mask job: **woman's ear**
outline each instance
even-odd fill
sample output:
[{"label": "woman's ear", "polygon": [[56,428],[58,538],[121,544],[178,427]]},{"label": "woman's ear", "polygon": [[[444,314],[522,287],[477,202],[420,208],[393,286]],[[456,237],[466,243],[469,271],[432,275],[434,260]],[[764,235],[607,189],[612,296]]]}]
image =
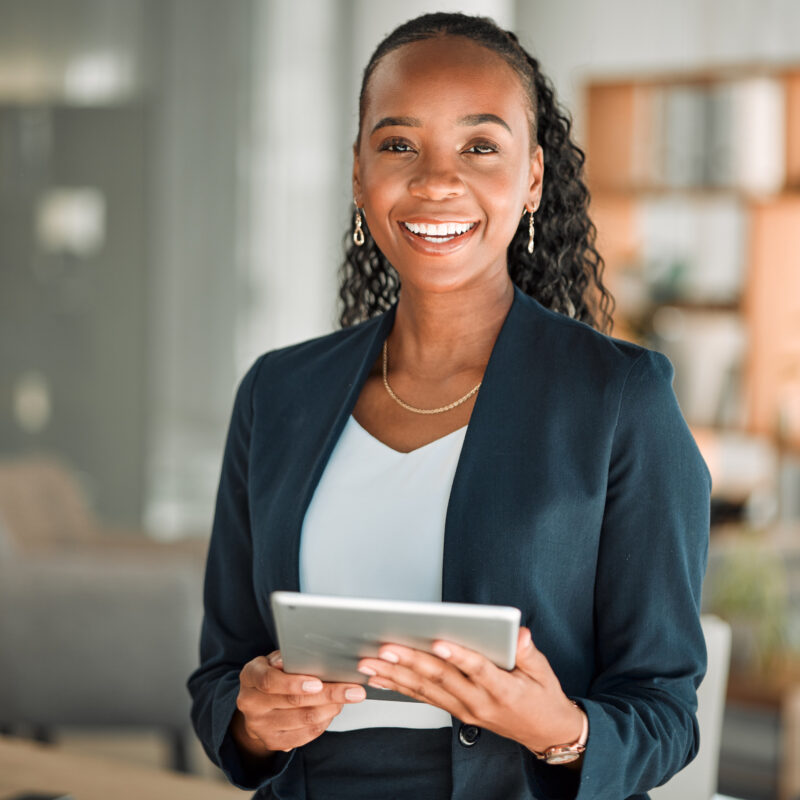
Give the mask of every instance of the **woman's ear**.
[{"label": "woman's ear", "polygon": [[543,148],[538,144],[535,150],[531,157],[529,177],[529,203],[534,210],[540,207],[543,187],[544,167]]}]

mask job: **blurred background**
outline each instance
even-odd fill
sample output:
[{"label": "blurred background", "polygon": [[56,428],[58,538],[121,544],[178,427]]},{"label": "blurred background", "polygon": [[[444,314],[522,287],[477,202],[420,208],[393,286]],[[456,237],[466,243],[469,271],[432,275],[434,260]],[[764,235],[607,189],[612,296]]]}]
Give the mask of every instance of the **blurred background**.
[{"label": "blurred background", "polygon": [[257,354],[337,328],[336,275],[352,205],[350,172],[360,74],[376,43],[398,23],[425,11],[452,10],[487,14],[517,33],[541,64],[573,119],[574,140],[584,149],[599,246],[617,305],[614,334],[663,351],[675,364],[675,390],[713,475],[712,539],[703,610],[732,631],[730,654],[722,647],[713,726],[704,743],[720,792],[742,798],[800,798],[800,36],[800,4],[794,0],[558,0],[393,3],[351,0],[0,0],[0,729],[4,734],[55,742],[64,753],[110,753],[133,762],[215,776],[190,733],[184,681],[196,660],[203,558],[211,521],[224,439],[236,384]]}]

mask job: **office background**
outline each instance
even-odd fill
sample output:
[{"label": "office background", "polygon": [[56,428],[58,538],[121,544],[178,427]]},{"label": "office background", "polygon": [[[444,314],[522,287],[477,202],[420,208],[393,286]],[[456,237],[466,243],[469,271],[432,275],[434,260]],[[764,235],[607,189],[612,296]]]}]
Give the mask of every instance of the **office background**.
[{"label": "office background", "polygon": [[[703,80],[763,80],[750,109],[764,109],[765,124],[743,159],[756,152],[779,126],[800,136],[800,99],[773,102],[785,70],[800,70],[800,4],[794,0],[606,0],[422,2],[338,0],[0,0],[0,459],[8,484],[0,492],[0,536],[14,543],[0,552],[7,567],[27,547],[24,538],[62,537],[57,520],[39,521],[27,535],[12,466],[34,456],[51,458],[73,483],[71,528],[92,527],[92,535],[182,545],[208,537],[226,426],[237,381],[259,353],[336,328],[336,275],[352,204],[350,174],[360,72],[376,43],[397,24],[424,11],[453,10],[487,14],[520,34],[573,116],[576,141],[587,151],[601,243],[609,254],[609,279],[618,297],[618,333],[665,350],[676,364],[679,397],[715,469],[715,517],[723,528],[768,532],[757,540],[759,573],[741,572],[744,556],[721,551],[721,596],[735,610],[747,605],[733,589],[752,583],[758,615],[782,620],[779,632],[735,626],[735,658],[763,658],[763,647],[800,648],[800,609],[795,609],[789,573],[800,507],[800,298],[776,333],[791,343],[777,417],[759,428],[748,418],[747,393],[722,384],[733,374],[746,383],[748,343],[757,334],[741,308],[749,277],[764,261],[735,257],[751,250],[749,202],[776,193],[796,203],[791,161],[756,165],[752,185],[714,189],[709,224],[732,253],[700,289],[724,287],[722,294],[696,294],[691,280],[665,296],[662,261],[673,231],[692,224],[681,217],[705,188],[689,174],[668,209],[636,186],[615,186],[591,160],[605,158],[596,127],[608,121],[591,99],[610,86],[639,86],[643,75],[655,76],[664,92]],[[726,792],[742,797],[770,797],[786,790],[787,732],[785,695],[776,702],[741,703],[730,711]],[[680,140],[707,108],[680,97],[664,101],[686,125],[667,129]],[[777,249],[800,252],[798,216],[790,207]],[[763,745],[742,774],[738,744],[751,736]],[[705,252],[688,244],[683,256],[690,269],[702,270]],[[778,599],[759,590],[777,582],[788,587]]]}]

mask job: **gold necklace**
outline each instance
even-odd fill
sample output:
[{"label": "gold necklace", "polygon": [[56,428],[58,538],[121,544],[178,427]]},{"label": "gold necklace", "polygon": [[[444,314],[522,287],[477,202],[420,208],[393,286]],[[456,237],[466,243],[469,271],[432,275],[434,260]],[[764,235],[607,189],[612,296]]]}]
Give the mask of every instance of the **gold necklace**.
[{"label": "gold necklace", "polygon": [[382,361],[383,383],[389,395],[403,408],[414,413],[421,414],[436,414],[445,412],[462,404],[476,393],[480,387],[482,382],[480,382],[466,394],[458,400],[444,406],[433,409],[421,409],[411,406],[400,399],[394,392],[389,385],[388,380],[388,349],[387,342],[385,339],[382,354]]}]

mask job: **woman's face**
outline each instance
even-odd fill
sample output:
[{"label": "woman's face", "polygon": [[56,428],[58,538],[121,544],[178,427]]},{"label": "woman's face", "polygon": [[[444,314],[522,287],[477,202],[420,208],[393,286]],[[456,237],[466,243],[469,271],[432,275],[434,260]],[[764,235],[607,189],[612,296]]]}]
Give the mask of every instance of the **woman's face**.
[{"label": "woman's face", "polygon": [[371,233],[379,248],[398,272],[403,284],[411,283],[424,290],[441,292],[466,287],[506,273],[506,250],[518,226],[523,209],[539,207],[543,170],[542,149],[531,149],[529,107],[519,78],[500,56],[464,37],[442,37],[402,46],[383,58],[369,80],[360,140],[355,153],[353,181],[355,201],[362,207]]}]

